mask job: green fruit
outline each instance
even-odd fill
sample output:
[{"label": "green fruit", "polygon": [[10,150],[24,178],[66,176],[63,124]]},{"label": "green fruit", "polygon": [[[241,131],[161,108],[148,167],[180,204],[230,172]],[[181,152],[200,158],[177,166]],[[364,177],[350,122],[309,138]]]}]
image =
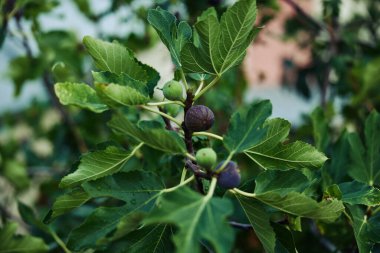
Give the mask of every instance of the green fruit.
[{"label": "green fruit", "polygon": [[180,100],[178,101],[183,101],[183,88],[182,84],[174,80],[171,80],[164,85],[163,90],[163,95],[164,95],[166,99],[174,101]]},{"label": "green fruit", "polygon": [[216,163],[217,157],[217,156],[214,150],[210,148],[205,148],[198,150],[196,154],[196,162],[201,166],[206,168],[210,168]]},{"label": "green fruit", "polygon": [[169,114],[171,116],[176,117],[180,111],[181,107],[179,105],[175,104],[168,104],[164,106],[165,109],[168,115]]}]

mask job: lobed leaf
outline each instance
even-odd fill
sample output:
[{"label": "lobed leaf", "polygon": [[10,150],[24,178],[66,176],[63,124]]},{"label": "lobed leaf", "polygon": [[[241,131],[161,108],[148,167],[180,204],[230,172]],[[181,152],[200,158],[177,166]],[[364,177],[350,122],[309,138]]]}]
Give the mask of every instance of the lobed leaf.
[{"label": "lobed leaf", "polygon": [[175,224],[180,230],[173,236],[173,240],[176,246],[176,252],[181,253],[200,253],[200,248],[199,242],[202,240],[207,241],[217,253],[225,253],[230,252],[233,242],[233,229],[226,223],[226,219],[232,212],[232,204],[227,199],[213,198],[209,196],[203,196],[193,191],[186,187],[182,187],[175,191],[163,194],[157,199],[155,207],[144,221],[147,224],[155,224],[168,223]]},{"label": "lobed leaf", "polygon": [[223,140],[225,147],[232,153],[240,153],[251,148],[261,142],[264,137],[266,133],[266,128],[263,128],[263,124],[265,120],[269,117],[272,111],[272,106],[269,100],[262,100],[264,101],[257,102],[246,108],[243,108],[233,114],[230,120],[230,123],[227,132],[224,137]]},{"label": "lobed leaf", "polygon": [[136,80],[141,80],[146,82],[148,80],[146,71],[144,69],[134,57],[132,52],[127,49],[127,48],[116,42],[111,43],[96,39],[89,36],[84,36],[83,42],[89,53],[93,59],[97,68],[102,71],[107,71],[116,74],[126,73],[131,77]]},{"label": "lobed leaf", "polygon": [[379,237],[380,228],[379,223],[380,219],[380,215],[378,214],[368,219],[367,215],[364,213],[358,205],[348,205],[348,208],[353,221],[353,226],[354,234],[356,241],[358,247],[359,253],[370,253],[375,243],[380,243],[380,235]]},{"label": "lobed leaf", "polygon": [[72,210],[78,207],[79,207],[85,203],[90,199],[90,196],[81,188],[76,188],[68,192],[63,195],[58,197],[55,201],[52,207],[49,211],[47,215],[45,217],[43,221],[45,223],[49,223],[55,219],[55,218]]},{"label": "lobed leaf", "polygon": [[160,253],[173,252],[173,247],[170,239],[172,235],[172,229],[170,225],[162,224],[156,224],[158,225],[145,226],[132,232],[128,234],[124,237],[114,242],[108,247],[106,252],[123,253],[121,252],[136,253],[145,252],[156,253]]},{"label": "lobed leaf", "polygon": [[190,26],[184,21],[179,22],[177,27],[177,20],[175,16],[169,12],[162,9],[159,7],[156,9],[149,9],[148,14],[147,20],[154,28],[157,32],[161,39],[168,49],[171,55],[171,57],[175,65],[179,68],[182,66],[180,53],[184,45],[190,41],[192,35],[192,31]]},{"label": "lobed leaf", "polygon": [[256,17],[256,0],[239,0],[222,15],[220,22],[219,21],[215,9],[212,8],[205,11],[198,19],[194,27],[194,42],[186,44],[181,52],[181,57],[185,71],[193,73],[206,73],[220,76],[231,68],[241,63],[245,55],[247,48],[253,40],[256,35],[258,30],[253,27]]},{"label": "lobed leaf", "polygon": [[260,203],[256,200],[251,199],[238,194],[234,194],[237,199],[254,230],[257,236],[262,244],[264,248],[266,253],[274,253],[276,244],[276,235],[270,223],[270,216],[269,214]]},{"label": "lobed leaf", "polygon": [[[129,152],[114,146],[108,146],[106,149],[89,153],[82,156],[78,169],[74,172],[66,176],[62,179],[60,183],[60,187],[66,188],[76,186],[81,184],[84,182],[97,179],[114,173],[120,170],[129,159],[133,156],[135,151]],[[140,144],[137,148],[142,145]]]},{"label": "lobed leaf", "polygon": [[60,101],[64,105],[74,105],[82,108],[90,110],[96,113],[100,113],[104,111],[108,110],[108,106],[102,102],[102,101],[98,96],[95,90],[88,85],[83,83],[72,83],[66,82],[64,83],[58,83],[54,85],[55,92]]},{"label": "lobed leaf", "polygon": [[369,206],[375,206],[380,205],[380,190],[378,189],[356,181],[351,181],[353,182],[348,182],[339,184],[339,189],[341,190],[342,196],[342,201],[349,204],[353,205],[358,204]]},{"label": "lobed leaf", "polygon": [[113,131],[118,134],[127,135],[142,142],[151,147],[171,154],[181,154],[186,153],[186,149],[185,144],[182,138],[177,133],[173,131],[169,131],[163,128],[160,124],[155,124],[158,122],[147,122],[141,121],[136,125],[129,121],[127,117],[119,115],[118,116],[114,116],[108,124]]},{"label": "lobed leaf", "polygon": [[104,237],[114,230],[121,219],[125,216],[127,208],[125,205],[120,207],[99,207],[94,210],[86,219],[83,223],[76,228],[70,232],[68,239],[67,245],[70,250],[77,251],[81,251],[85,249],[91,248],[95,248],[98,240]]}]

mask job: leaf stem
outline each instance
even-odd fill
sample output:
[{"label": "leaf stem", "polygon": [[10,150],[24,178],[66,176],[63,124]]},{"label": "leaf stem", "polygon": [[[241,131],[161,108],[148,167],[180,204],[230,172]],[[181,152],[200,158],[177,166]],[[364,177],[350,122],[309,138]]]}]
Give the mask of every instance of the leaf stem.
[{"label": "leaf stem", "polygon": [[348,219],[350,224],[352,225],[353,224],[353,220],[352,219],[345,209],[344,208],[343,213],[347,218]]},{"label": "leaf stem", "polygon": [[233,192],[231,193],[236,193],[247,197],[254,198],[256,197],[256,194],[254,193],[250,193],[237,189],[239,188],[235,188],[229,191]]},{"label": "leaf stem", "polygon": [[57,243],[63,250],[66,253],[72,253],[67,247],[66,245],[59,237],[55,232],[54,230],[53,230],[49,227],[48,226],[48,230],[51,235]]},{"label": "leaf stem", "polygon": [[209,188],[209,190],[206,196],[206,198],[211,198],[213,195],[216,187],[217,179],[216,177],[212,177],[211,182]]},{"label": "leaf stem", "polygon": [[169,115],[160,111],[157,111],[148,107],[149,106],[140,105],[140,107],[146,110],[160,115],[167,118],[172,121],[176,124],[181,127],[181,123],[177,120]]},{"label": "leaf stem", "polygon": [[380,211],[380,207],[377,207],[372,213],[372,215],[374,215],[378,212]]},{"label": "leaf stem", "polygon": [[187,171],[186,167],[185,169],[184,167],[181,174],[181,178],[180,183],[184,182],[186,177]]},{"label": "leaf stem", "polygon": [[206,136],[216,139],[223,141],[223,137],[216,134],[215,134],[208,132],[194,132],[193,135],[196,136]]},{"label": "leaf stem", "polygon": [[173,187],[165,189],[160,192],[165,193],[166,193],[174,191],[182,186],[187,184],[196,178],[195,177],[194,175],[190,177],[179,184]]},{"label": "leaf stem", "polygon": [[132,156],[144,145],[144,142],[141,142],[141,143],[134,147],[134,148],[131,153],[131,157]]},{"label": "leaf stem", "polygon": [[171,104],[175,104],[179,105],[183,107],[185,107],[184,103],[180,101],[164,101],[160,102],[151,102],[146,104],[149,106],[157,106]]},{"label": "leaf stem", "polygon": [[204,80],[201,80],[200,84],[194,95],[196,96],[202,89],[204,85]]},{"label": "leaf stem", "polygon": [[184,72],[182,68],[180,68],[180,72],[182,81],[185,87],[186,92],[188,90],[188,86]]},{"label": "leaf stem", "polygon": [[219,81],[219,77],[218,76],[216,77],[203,89],[195,96],[193,100],[195,101],[206,92],[211,88]]},{"label": "leaf stem", "polygon": [[219,169],[215,171],[215,174],[218,174],[223,171],[223,170],[231,160],[234,154],[234,152],[231,152],[222,165]]}]

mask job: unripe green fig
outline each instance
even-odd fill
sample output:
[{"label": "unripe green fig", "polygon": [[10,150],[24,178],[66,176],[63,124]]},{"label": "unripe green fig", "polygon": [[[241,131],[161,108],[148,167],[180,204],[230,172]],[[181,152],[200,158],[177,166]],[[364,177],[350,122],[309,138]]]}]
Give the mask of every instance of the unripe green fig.
[{"label": "unripe green fig", "polygon": [[198,150],[196,154],[196,163],[205,168],[212,168],[212,166],[216,163],[217,157],[216,153],[215,152],[212,148],[203,148],[199,150]]},{"label": "unripe green fig", "polygon": [[205,131],[209,129],[213,125],[214,121],[214,115],[212,111],[206,106],[202,105],[193,105],[187,112],[185,116],[185,124],[188,130],[193,131],[191,132]]},{"label": "unripe green fig", "polygon": [[[218,179],[217,184],[221,187],[226,189],[230,189],[238,187],[241,181],[241,178],[240,171],[236,163],[232,161],[229,161],[222,171],[218,174]],[[224,164],[224,160],[217,165],[217,166],[215,170],[217,171]]]},{"label": "unripe green fig", "polygon": [[165,98],[172,101],[183,101],[183,88],[182,84],[177,81],[173,80],[171,80],[165,84],[162,90]]},{"label": "unripe green fig", "polygon": [[179,114],[181,107],[179,105],[175,104],[168,104],[164,106],[166,112],[171,116],[175,117]]}]

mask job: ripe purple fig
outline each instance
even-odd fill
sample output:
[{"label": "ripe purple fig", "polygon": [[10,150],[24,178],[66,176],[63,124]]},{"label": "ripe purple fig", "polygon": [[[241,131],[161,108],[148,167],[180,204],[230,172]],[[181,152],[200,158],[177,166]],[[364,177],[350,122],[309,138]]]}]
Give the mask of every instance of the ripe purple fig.
[{"label": "ripe purple fig", "polygon": [[214,122],[214,113],[207,107],[203,105],[195,105],[190,108],[187,112],[185,118],[185,124],[187,128],[188,129],[193,132],[204,131],[210,129]]},{"label": "ripe purple fig", "polygon": [[[239,186],[241,179],[240,171],[236,163],[232,161],[231,161],[229,162],[228,162],[224,169],[219,173],[218,178],[217,184],[222,188],[231,189]],[[215,169],[216,172],[224,163],[224,161],[223,161],[219,163]]]}]

